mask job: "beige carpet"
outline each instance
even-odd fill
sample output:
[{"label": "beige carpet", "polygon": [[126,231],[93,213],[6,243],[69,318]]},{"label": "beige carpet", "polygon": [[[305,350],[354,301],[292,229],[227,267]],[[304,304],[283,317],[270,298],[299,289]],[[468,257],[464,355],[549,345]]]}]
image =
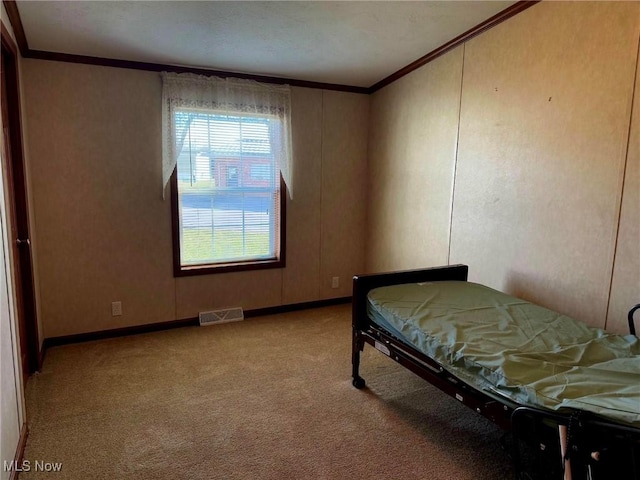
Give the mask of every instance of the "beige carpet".
[{"label": "beige carpet", "polygon": [[500,431],[489,422],[367,346],[360,370],[369,387],[361,392],[350,385],[350,305],[332,307],[250,319],[243,322],[206,327],[194,327],[53,348],[48,351],[42,372],[31,378],[26,389],[30,431],[24,459],[63,463],[60,473],[21,473],[20,479],[321,479],[505,479],[513,476],[509,459],[499,445]]}]

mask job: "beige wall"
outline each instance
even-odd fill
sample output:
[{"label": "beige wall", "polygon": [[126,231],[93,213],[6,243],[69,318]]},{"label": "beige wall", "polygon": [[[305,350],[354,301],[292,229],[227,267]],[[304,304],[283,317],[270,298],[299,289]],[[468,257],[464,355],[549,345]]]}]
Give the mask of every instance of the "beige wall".
[{"label": "beige wall", "polygon": [[[323,101],[323,129],[321,179],[322,183],[321,196],[321,235],[320,294],[321,298],[335,297],[335,291],[340,296],[351,296],[353,275],[364,271],[365,251],[365,238],[367,198],[366,186],[368,125],[369,113],[369,97],[339,92],[325,91]],[[331,278],[339,277],[339,287],[335,290],[331,288]],[[344,125],[360,125],[359,129],[354,129],[349,132],[345,131]]]},{"label": "beige wall", "polygon": [[369,271],[384,271],[446,264],[448,255],[452,189],[455,162],[462,68],[463,48],[458,49],[413,72],[373,95],[369,147],[369,197],[367,251],[367,267]]},{"label": "beige wall", "polygon": [[631,3],[574,3],[554,2],[538,5],[466,44],[459,149],[451,244],[451,261],[470,263],[471,278],[574,316],[594,326],[604,327],[611,278],[637,52],[640,5]]},{"label": "beige wall", "polygon": [[[287,204],[287,268],[180,278],[173,278],[170,202],[159,197],[161,181],[160,79],[157,73],[35,60],[23,61],[34,200],[38,246],[42,320],[46,337],[86,332],[193,317],[203,310],[233,306],[250,309],[350,295],[349,277],[363,269],[364,231],[353,227],[363,224],[358,214],[326,220],[323,213],[334,208],[333,198],[363,197],[364,189],[354,189],[340,181],[324,181],[323,171],[333,172],[337,161],[345,166],[340,173],[350,179],[363,174],[366,164],[368,96],[293,88],[292,113],[296,187],[294,199]],[[340,275],[344,288],[326,291],[327,275]],[[338,244],[326,235],[346,231],[351,232],[350,242]],[[122,301],[123,316],[111,317],[111,301]],[[346,116],[340,105],[350,105],[355,113]]]},{"label": "beige wall", "polygon": [[[296,160],[296,196],[287,208],[287,268],[174,279],[172,275],[170,207],[157,196],[160,179],[160,82],[156,73],[32,60],[23,61],[33,205],[36,228],[40,319],[47,337],[192,317],[202,310],[239,305],[250,309],[350,295],[351,276],[363,270],[376,271],[460,262],[471,265],[471,278],[546,305],[596,325],[604,326],[617,246],[608,327],[621,332],[618,317],[640,290],[633,245],[637,234],[637,148],[631,150],[623,179],[639,28],[637,3],[542,2],[371,96],[300,88],[293,88],[293,137]],[[123,301],[123,317],[110,317],[110,303]],[[330,288],[333,276],[341,277],[339,289]]]},{"label": "beige wall", "polygon": [[292,96],[293,149],[295,153],[295,165],[293,179],[296,191],[294,202],[289,202],[287,213],[286,252],[287,267],[283,272],[283,304],[301,303],[319,298],[320,288],[320,268],[322,177],[322,151],[323,139],[322,135],[323,99],[325,92],[315,89],[293,88]]},{"label": "beige wall", "polygon": [[[172,275],[170,203],[161,199],[159,186],[161,181],[160,150],[160,106],[161,84],[158,76],[151,73],[30,60],[23,60],[23,79],[27,101],[25,116],[29,125],[30,160],[38,250],[42,321],[46,337],[175,319],[175,286]],[[123,317],[111,317],[111,301],[123,301]]]},{"label": "beige wall", "polygon": [[[596,326],[605,327],[617,235],[640,26],[640,4],[628,2],[542,2],[463,45],[462,83],[449,80],[458,86],[459,119],[445,120],[434,105],[446,98],[455,112],[455,90],[436,77],[461,55],[460,48],[417,71],[425,78],[408,88],[397,82],[375,94],[372,102],[369,236],[381,235],[382,246],[371,245],[366,258],[369,269],[387,269],[419,266],[415,251],[450,249],[448,262],[470,264],[470,279],[527,298]],[[628,311],[630,297],[640,301],[640,281],[637,274],[637,230],[632,229],[640,206],[628,189],[637,191],[637,170],[630,154],[618,254],[615,287],[624,283],[611,298],[611,312]],[[406,126],[407,111],[419,111],[421,107],[428,107],[421,117],[428,125],[435,117],[439,125],[449,125],[445,134],[435,138],[425,147],[419,134]],[[424,209],[434,195],[454,208],[450,224],[443,225],[442,209]],[[433,160],[432,152],[453,151],[451,138],[459,131],[458,152],[442,156],[440,165]],[[608,328],[622,332],[627,328],[610,318]],[[408,188],[403,189],[395,174],[403,171]],[[423,170],[441,167],[440,174],[422,175]],[[448,263],[441,253],[430,264]],[[412,187],[410,177],[419,177],[420,187]],[[435,178],[441,190],[433,192]],[[425,92],[443,96],[436,100]],[[399,233],[395,240],[389,232]],[[414,161],[421,154],[424,161]]]},{"label": "beige wall", "polygon": [[[628,155],[622,200],[622,205],[614,267],[610,302],[606,328],[622,332],[627,330],[627,312],[631,306],[640,303],[640,75],[636,75],[636,81]],[[640,312],[636,312],[636,329],[640,332]]]}]

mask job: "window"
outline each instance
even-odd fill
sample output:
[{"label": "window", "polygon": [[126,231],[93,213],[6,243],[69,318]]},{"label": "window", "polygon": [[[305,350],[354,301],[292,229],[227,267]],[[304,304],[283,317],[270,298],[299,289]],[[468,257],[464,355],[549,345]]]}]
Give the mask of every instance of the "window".
[{"label": "window", "polygon": [[[274,118],[220,114],[214,111],[206,112],[176,110],[176,122],[188,124],[184,141],[177,162],[177,193],[180,267],[182,271],[204,268],[226,267],[227,270],[250,266],[280,264],[282,232],[280,177],[273,146],[278,137],[278,120]],[[255,175],[257,166],[260,176]]]},{"label": "window", "polygon": [[[185,94],[167,88],[167,75],[171,75],[169,86],[177,74],[163,74],[163,101],[167,107],[163,121],[166,136],[163,152],[163,172],[172,167],[172,209],[174,229],[174,273],[178,276],[261,268],[276,268],[284,266],[285,183],[283,165],[289,165],[289,119],[282,116],[284,108],[266,103],[272,98],[249,96],[249,101],[239,97],[235,90],[232,100],[219,97],[202,99],[201,91],[196,90],[197,102],[191,89]],[[202,91],[207,95],[216,90],[216,82],[224,83],[223,94],[228,92],[227,80],[215,79],[213,89],[206,78],[207,88]],[[166,160],[167,151],[170,163],[175,158],[175,168]],[[247,109],[251,101],[257,104]]]}]

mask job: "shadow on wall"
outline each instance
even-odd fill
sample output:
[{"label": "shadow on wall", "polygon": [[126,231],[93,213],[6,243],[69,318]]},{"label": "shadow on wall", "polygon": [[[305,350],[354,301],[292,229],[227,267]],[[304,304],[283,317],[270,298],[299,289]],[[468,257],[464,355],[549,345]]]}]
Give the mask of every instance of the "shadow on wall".
[{"label": "shadow on wall", "polygon": [[[601,314],[596,318],[597,324],[587,322],[579,315],[574,314],[566,307],[572,304],[573,300],[565,298],[566,294],[562,292],[562,287],[556,287],[561,283],[559,278],[537,277],[528,274],[524,275],[516,272],[510,271],[507,276],[504,288],[504,292],[573,318],[588,324],[593,327],[602,328],[609,332],[624,335],[629,334],[627,313],[635,306],[630,304],[624,313],[623,318],[607,319],[605,314]],[[640,324],[640,313],[636,313],[636,326]],[[619,326],[615,329],[609,329],[610,325]],[[603,308],[602,312],[606,312],[606,308]],[[583,315],[589,312],[584,310]]]},{"label": "shadow on wall", "polygon": [[[634,307],[631,303],[624,312],[623,318],[607,318],[607,306],[600,303],[602,307],[601,312],[596,319],[597,323],[590,322],[571,311],[571,305],[582,302],[586,305],[586,301],[593,302],[593,299],[581,298],[568,298],[562,287],[556,287],[563,282],[567,282],[569,278],[568,274],[565,279],[532,276],[510,271],[507,276],[504,289],[506,293],[576,319],[588,324],[593,327],[601,328],[616,334],[625,335],[630,332],[627,327],[628,323],[627,313]],[[640,324],[640,313],[637,313],[636,325]],[[590,312],[583,310],[583,315]],[[617,326],[615,330],[611,325]]]},{"label": "shadow on wall", "polygon": [[[568,316],[592,326],[610,331],[605,325],[613,323],[611,319],[607,323],[606,312],[606,305],[601,305],[601,312],[595,319],[595,324],[593,317],[590,322],[584,316],[595,311],[582,309],[582,315],[573,311],[572,305],[586,306],[586,301],[593,302],[593,299],[581,298],[576,298],[576,290],[567,283],[572,281],[569,275],[551,278],[542,276],[537,277],[529,273],[525,274],[509,270],[504,288],[504,292],[553,311]],[[616,325],[627,325],[626,312],[625,317],[619,320]],[[624,335],[628,333],[625,326],[623,331],[612,331]],[[561,286],[564,282],[566,289]],[[630,309],[634,305],[628,305]],[[570,291],[574,292],[572,297]]]},{"label": "shadow on wall", "polygon": [[[555,311],[561,314],[572,317],[572,315],[561,308],[561,302],[556,301],[554,305],[553,300],[559,296],[557,282],[552,280],[547,277],[537,277],[528,273],[527,275],[517,272],[509,271],[505,283],[504,292],[527,301]],[[602,324],[604,324],[605,319],[602,319]],[[573,317],[577,320],[581,320],[580,319]]]}]

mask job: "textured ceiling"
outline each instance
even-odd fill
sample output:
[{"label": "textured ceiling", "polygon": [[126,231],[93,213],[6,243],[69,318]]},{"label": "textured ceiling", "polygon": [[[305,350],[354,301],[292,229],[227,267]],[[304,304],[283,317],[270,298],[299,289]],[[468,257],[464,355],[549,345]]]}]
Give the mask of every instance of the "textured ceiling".
[{"label": "textured ceiling", "polygon": [[17,4],[29,47],[34,50],[212,69],[356,86],[368,87],[515,3],[511,1],[358,1],[340,2],[318,1],[36,1],[19,0]]}]

